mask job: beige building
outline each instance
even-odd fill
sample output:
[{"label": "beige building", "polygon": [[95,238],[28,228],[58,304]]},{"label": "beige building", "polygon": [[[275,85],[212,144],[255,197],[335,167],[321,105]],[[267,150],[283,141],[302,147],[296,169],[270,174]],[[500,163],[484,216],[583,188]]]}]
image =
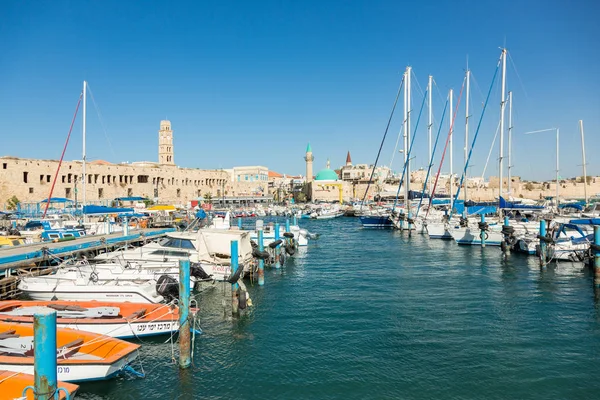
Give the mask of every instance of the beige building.
[{"label": "beige building", "polygon": [[[250,181],[233,179],[232,174],[226,170],[210,170],[178,167],[174,163],[173,132],[169,121],[161,121],[159,133],[159,163],[149,162],[140,162],[115,164],[99,160],[86,163],[85,197],[87,202],[108,202],[118,197],[143,196],[159,202],[185,205],[209,193],[212,197],[231,196],[266,196],[268,192],[268,169],[264,167],[234,167],[233,171],[252,173],[253,176],[265,177],[262,185],[263,191],[256,191],[257,184],[263,181]],[[58,160],[48,160],[26,159],[5,156],[0,158],[0,209],[4,208],[9,198],[15,196],[23,203],[40,201],[48,197],[59,165]],[[65,198],[81,202],[83,197],[82,168],[82,161],[63,161],[57,176],[52,196]]]}]

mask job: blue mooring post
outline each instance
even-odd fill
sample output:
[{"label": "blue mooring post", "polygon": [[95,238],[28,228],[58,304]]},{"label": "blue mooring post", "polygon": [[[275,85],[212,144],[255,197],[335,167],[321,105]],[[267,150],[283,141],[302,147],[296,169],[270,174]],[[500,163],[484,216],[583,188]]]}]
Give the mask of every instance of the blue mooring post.
[{"label": "blue mooring post", "polygon": [[[508,241],[509,238],[508,233],[507,235],[503,235],[503,240],[505,241],[505,245],[503,246],[504,252],[507,256],[510,252],[510,249]],[[510,225],[508,216],[505,216],[504,219],[504,226],[509,227]]]},{"label": "blue mooring post", "polygon": [[297,221],[297,217],[294,213],[293,220],[293,226],[297,226],[298,225]]},{"label": "blue mooring post", "polygon": [[287,220],[286,218],[285,228],[285,232],[290,232],[290,222],[289,217]]},{"label": "blue mooring post", "polygon": [[241,230],[242,230],[242,221],[241,217],[239,218],[238,219],[238,229]]},{"label": "blue mooring post", "polygon": [[[264,261],[262,258],[258,260],[258,282],[259,286],[263,286],[264,284]],[[261,227],[258,231],[258,248],[261,253],[264,251],[264,245],[263,232],[262,225]]]},{"label": "blue mooring post", "polygon": [[[231,275],[233,276],[236,272],[239,266],[239,262],[238,241],[233,239],[231,242]],[[232,283],[231,290],[232,288],[232,316],[239,316],[239,295],[238,290],[239,286],[237,281]]]},{"label": "blue mooring post", "polygon": [[53,399],[57,389],[57,341],[56,318],[57,314],[55,310],[47,308],[34,314],[34,399]]},{"label": "blue mooring post", "polygon": [[407,215],[407,223],[409,235],[410,237],[412,233],[411,234],[412,225],[410,221],[412,220],[412,213],[409,211]]},{"label": "blue mooring post", "polygon": [[[545,267],[546,265],[546,249],[547,245],[544,241],[540,239],[540,266]],[[540,222],[540,226],[539,233],[540,237],[545,237],[546,235],[546,220],[542,219]]]},{"label": "blue mooring post", "polygon": [[[484,230],[480,229],[480,235],[481,243],[481,247],[485,248],[485,234],[486,232]],[[482,225],[485,224],[485,214],[482,213],[481,216],[480,221]]]},{"label": "blue mooring post", "polygon": [[[275,268],[277,269],[281,268],[279,253],[280,255],[280,245],[279,245],[274,249],[275,259]],[[276,241],[280,239],[280,227],[279,223],[275,223],[274,234],[274,240]]]},{"label": "blue mooring post", "polygon": [[180,349],[179,366],[183,369],[188,368],[191,364],[191,343],[189,319],[190,287],[190,260],[179,260],[179,351]]},{"label": "blue mooring post", "polygon": [[594,282],[596,286],[600,286],[600,225],[594,225],[594,243],[595,247],[594,252]]}]

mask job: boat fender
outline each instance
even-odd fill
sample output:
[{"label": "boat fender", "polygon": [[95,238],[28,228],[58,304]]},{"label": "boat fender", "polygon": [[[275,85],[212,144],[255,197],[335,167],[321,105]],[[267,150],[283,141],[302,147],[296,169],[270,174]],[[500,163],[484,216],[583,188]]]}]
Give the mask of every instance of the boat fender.
[{"label": "boat fender", "polygon": [[157,293],[164,297],[167,302],[170,302],[179,298],[179,285],[178,281],[174,278],[168,275],[161,275],[158,279],[156,285],[156,289]]},{"label": "boat fender", "polygon": [[208,279],[212,277],[212,275],[207,274],[202,267],[200,263],[190,263],[190,274],[191,276],[199,279],[204,280]]},{"label": "boat fender", "polygon": [[258,245],[254,240],[250,240],[251,247],[253,248],[253,249],[258,247]]},{"label": "boat fender", "polygon": [[282,235],[286,238],[294,238],[294,234],[290,232],[286,232]]},{"label": "boat fender", "polygon": [[594,243],[590,243],[590,249],[595,251],[596,252],[600,252],[600,245]]},{"label": "boat fender", "polygon": [[261,251],[257,249],[259,248],[255,248],[252,252],[253,257],[264,260],[267,260],[270,256],[268,252],[266,251]]},{"label": "boat fender", "polygon": [[283,252],[282,251],[279,255],[279,262],[281,266],[283,266],[285,262],[285,253]]},{"label": "boat fender", "polygon": [[283,241],[280,239],[279,239],[275,241],[270,243],[268,246],[272,249],[273,249],[279,246]]},{"label": "boat fender", "polygon": [[240,287],[239,292],[239,303],[238,305],[239,309],[243,309],[242,310],[247,308],[247,297],[248,299],[247,293],[244,289],[243,291]]},{"label": "boat fender", "polygon": [[240,278],[244,268],[243,264],[239,264],[239,265],[236,271],[232,275],[227,278],[227,281],[232,284],[236,283]]},{"label": "boat fender", "polygon": [[479,222],[478,225],[479,229],[483,231],[487,231],[489,227],[488,223],[486,222]]},{"label": "boat fender", "polygon": [[290,244],[288,244],[285,246],[285,250],[287,254],[291,256],[295,254],[296,249],[294,248],[296,247]]},{"label": "boat fender", "polygon": [[509,226],[503,225],[502,228],[502,233],[506,235],[510,235],[514,233],[514,228],[513,226]]}]

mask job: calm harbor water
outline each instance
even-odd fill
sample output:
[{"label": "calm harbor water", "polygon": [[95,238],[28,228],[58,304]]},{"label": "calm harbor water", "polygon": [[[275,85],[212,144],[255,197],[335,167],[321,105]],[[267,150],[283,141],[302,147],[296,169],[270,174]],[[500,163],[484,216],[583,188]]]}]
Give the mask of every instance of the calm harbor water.
[{"label": "calm harbor water", "polygon": [[311,242],[308,251],[280,271],[267,270],[265,288],[248,285],[254,304],[251,311],[237,321],[224,317],[222,285],[199,294],[202,335],[196,337],[193,368],[181,372],[172,361],[172,346],[162,340],[144,341],[141,353],[146,379],[122,378],[107,382],[82,384],[79,399],[415,399],[598,398],[600,386],[596,371],[600,357],[600,309],[589,270],[567,263],[540,270],[535,259],[513,254],[504,262],[498,248],[463,247],[415,234],[411,237],[392,231],[363,230],[357,218],[340,218],[326,221],[300,221],[303,227],[322,234],[320,240]]}]

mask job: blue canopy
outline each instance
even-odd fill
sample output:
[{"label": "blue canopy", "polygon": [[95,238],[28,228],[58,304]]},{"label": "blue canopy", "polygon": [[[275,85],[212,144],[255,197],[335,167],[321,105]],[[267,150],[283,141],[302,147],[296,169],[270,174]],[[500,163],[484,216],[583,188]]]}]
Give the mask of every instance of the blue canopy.
[{"label": "blue canopy", "polygon": [[83,213],[87,215],[91,215],[114,214],[122,214],[133,213],[134,210],[131,208],[121,208],[102,206],[93,205],[83,206]]},{"label": "blue canopy", "polygon": [[574,219],[569,221],[569,223],[574,224],[596,225],[600,225],[600,218],[593,218],[589,219]]},{"label": "blue canopy", "polygon": [[[50,203],[65,203],[72,202],[74,201],[66,198],[52,197],[49,200]],[[48,202],[48,199],[45,199],[39,202],[40,203],[44,203]]]},{"label": "blue canopy", "polygon": [[521,204],[523,203],[512,202],[506,201],[501,195],[500,197],[499,204],[501,209],[523,210],[539,210],[544,209],[544,206],[531,205]]},{"label": "blue canopy", "polygon": [[115,198],[116,201],[143,201],[148,199],[144,197],[135,196],[131,196],[133,197],[123,197]]},{"label": "blue canopy", "polygon": [[584,209],[584,205],[585,204],[577,202],[579,203],[564,203],[559,205],[558,208],[560,209],[571,208],[581,211]]}]

